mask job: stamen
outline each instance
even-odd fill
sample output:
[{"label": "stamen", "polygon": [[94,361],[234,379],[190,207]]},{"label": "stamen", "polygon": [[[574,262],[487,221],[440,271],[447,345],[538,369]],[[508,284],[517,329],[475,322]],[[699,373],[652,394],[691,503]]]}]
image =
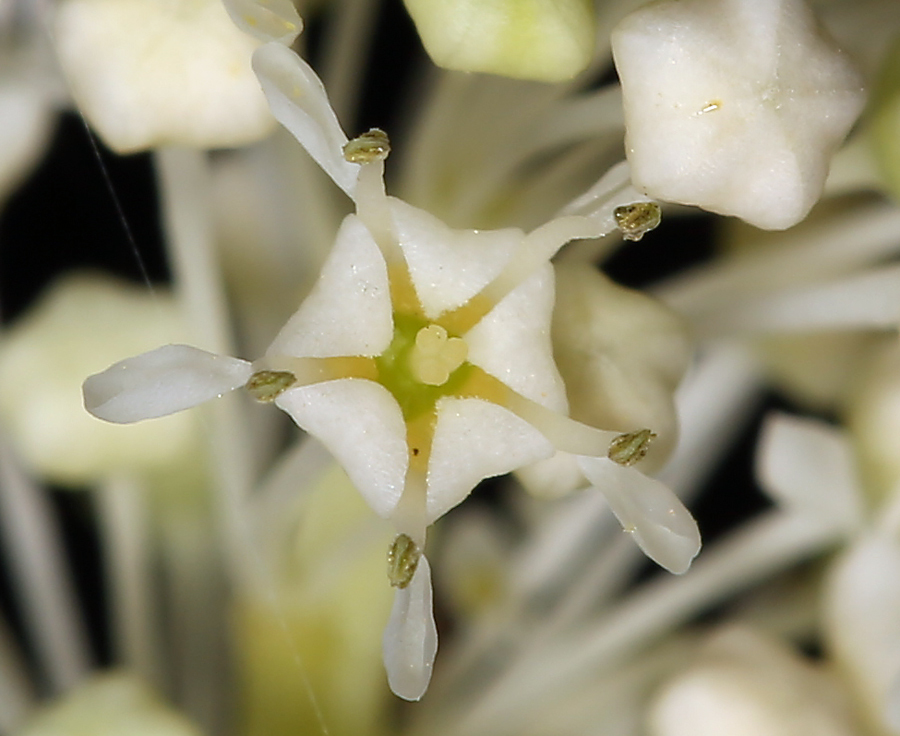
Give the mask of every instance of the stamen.
[{"label": "stamen", "polygon": [[[428,432],[428,436],[419,437],[423,446],[417,458],[411,457],[405,480],[405,484],[400,500],[391,515],[391,520],[397,530],[403,535],[408,537],[421,551],[425,546],[427,525],[431,522],[427,519],[427,475],[422,466],[427,464],[427,459],[430,455],[430,441],[432,432]],[[428,421],[426,418],[418,421]]]},{"label": "stamen", "polygon": [[392,586],[402,589],[406,588],[412,580],[422,554],[420,549],[408,535],[402,533],[397,535],[389,548],[387,557],[388,565],[388,578]]},{"label": "stamen", "polygon": [[419,330],[416,336],[415,343],[409,357],[411,372],[418,381],[427,385],[440,386],[446,383],[451,373],[461,366],[468,354],[468,348],[464,340],[455,337],[450,339],[445,328],[433,324]]},{"label": "stamen", "polygon": [[284,391],[296,383],[297,379],[295,375],[288,371],[280,371],[262,370],[253,374],[245,386],[253,398],[260,402],[269,403],[273,401]]},{"label": "stamen", "polygon": [[[250,380],[260,374],[287,374],[283,380],[287,380],[288,375],[294,380],[268,400],[273,400],[284,390],[342,378],[362,378],[377,381],[378,371],[373,360],[365,357],[299,358],[288,356],[270,355],[254,363],[255,371]],[[263,376],[262,381],[273,380]],[[247,388],[253,392],[248,382]]]},{"label": "stamen", "polygon": [[634,465],[646,456],[652,441],[658,436],[649,429],[644,429],[634,432],[623,434],[615,438],[609,446],[608,457],[614,462],[622,466],[628,467]]},{"label": "stamen", "polygon": [[616,224],[625,240],[638,241],[647,233],[656,228],[661,223],[661,208],[656,202],[639,202],[620,206],[615,208],[614,213]]},{"label": "stamen", "polygon": [[[386,193],[384,182],[384,160],[387,154],[380,156],[375,152],[378,145],[389,145],[386,135],[382,144],[371,141],[367,144],[359,143],[357,150],[351,151],[350,155],[363,157],[356,162],[362,164],[359,169],[354,198],[358,215],[372,235],[381,251],[390,270],[397,267],[406,268],[406,263],[395,233],[389,198]],[[361,136],[350,143],[361,141],[366,136]]]},{"label": "stamen", "polygon": [[607,453],[609,445],[622,433],[595,428],[577,421],[568,416],[552,410],[515,392],[499,380],[476,367],[471,378],[460,395],[484,399],[504,407],[530,424],[548,439],[557,450],[592,457],[602,457]]},{"label": "stamen", "polygon": [[385,160],[388,156],[391,149],[388,136],[382,129],[372,128],[367,132],[351,140],[343,146],[342,151],[346,161],[359,164],[367,164]]}]

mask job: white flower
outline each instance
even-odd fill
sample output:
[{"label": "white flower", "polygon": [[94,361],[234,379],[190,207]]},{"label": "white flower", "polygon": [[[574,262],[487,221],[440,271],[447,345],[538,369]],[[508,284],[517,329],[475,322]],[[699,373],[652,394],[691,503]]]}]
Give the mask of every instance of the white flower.
[{"label": "white flower", "polygon": [[259,42],[237,29],[219,0],[67,0],[59,4],[55,24],[55,41],[62,68],[80,110],[110,148],[123,153],[164,145],[228,147],[250,143],[271,133],[275,126],[250,67],[250,57]]},{"label": "white flower", "polygon": [[315,72],[283,44],[273,41],[258,50],[253,61],[275,114],[356,204],[357,213],[345,218],[316,287],[277,336],[263,359],[253,364],[183,346],[168,346],[115,365],[84,383],[85,406],[98,417],[119,423],[179,410],[245,385],[258,399],[273,401],[330,449],[374,511],[393,522],[408,551],[402,553],[407,572],[398,575],[395,608],[385,635],[385,658],[393,690],[407,699],[419,699],[427,686],[436,646],[429,567],[421,555],[428,526],[464,499],[481,479],[505,473],[563,450],[580,457],[581,471],[608,496],[612,509],[648,555],[676,573],[685,571],[700,547],[696,524],[671,491],[630,466],[644,456],[651,432],[628,426],[598,430],[568,418],[564,386],[553,361],[549,331],[554,301],[553,269],[547,260],[571,238],[601,235],[612,213],[556,219],[528,235],[517,229],[490,231],[453,230],[425,212],[385,195],[382,174],[389,143],[380,130],[347,142]]},{"label": "white flower", "polygon": [[762,229],[784,229],[802,220],[822,193],[831,156],[843,140],[862,109],[865,99],[861,80],[846,57],[823,32],[803,0],[669,0],[648,5],[625,18],[613,32],[613,51],[622,85],[626,122],[626,148],[636,187],[659,199],[699,206],[717,213],[737,216]]}]

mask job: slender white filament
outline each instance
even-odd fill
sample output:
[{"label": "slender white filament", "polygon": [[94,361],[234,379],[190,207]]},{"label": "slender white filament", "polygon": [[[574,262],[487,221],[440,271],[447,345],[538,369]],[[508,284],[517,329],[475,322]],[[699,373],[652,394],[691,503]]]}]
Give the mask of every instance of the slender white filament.
[{"label": "slender white filament", "polygon": [[4,619],[0,618],[0,732],[13,733],[20,727],[34,706],[35,694],[31,683],[28,678],[25,664],[14,639],[13,635]]},{"label": "slender white filament", "polygon": [[0,437],[0,521],[17,597],[21,604],[24,623],[35,648],[43,672],[55,692],[64,691],[76,685],[86,674],[90,667],[88,640],[60,543],[61,536],[44,493],[27,475],[4,438]]},{"label": "slender white filament", "polygon": [[159,621],[157,617],[158,590],[153,583],[153,564],[145,496],[146,491],[135,478],[118,477],[108,479],[99,489],[97,496],[109,587],[114,648],[117,660],[139,675],[149,684],[161,687],[163,683]]},{"label": "slender white filament", "polygon": [[[184,149],[164,149],[156,152],[164,230],[175,273],[175,284],[197,341],[217,354],[228,355],[234,353],[221,271],[217,261],[213,230],[210,197],[210,174],[206,152]],[[243,504],[252,485],[252,443],[246,432],[247,423],[239,405],[232,401],[223,401],[211,407],[215,419],[209,425],[217,490],[215,495],[224,531],[228,561],[233,574],[248,577],[249,542]]]},{"label": "slender white filament", "polygon": [[820,330],[892,330],[900,327],[900,266],[889,266],[820,285],[789,289],[785,291],[721,305],[718,311],[711,311],[695,321],[696,331],[702,337],[713,337],[743,333],[775,333],[808,332]]},{"label": "slender white filament", "polygon": [[835,541],[834,532],[802,517],[774,511],[752,522],[701,556],[688,576],[660,578],[631,596],[590,629],[579,628],[577,638],[565,643],[557,642],[516,662],[515,666],[497,678],[492,686],[482,691],[479,703],[461,703],[462,714],[444,714],[444,718],[461,718],[457,725],[461,732],[475,736],[485,736],[499,731],[514,732],[525,726],[521,719],[534,709],[555,698],[581,678],[610,667],[659,636],[734,593],[790,565],[814,555]]}]

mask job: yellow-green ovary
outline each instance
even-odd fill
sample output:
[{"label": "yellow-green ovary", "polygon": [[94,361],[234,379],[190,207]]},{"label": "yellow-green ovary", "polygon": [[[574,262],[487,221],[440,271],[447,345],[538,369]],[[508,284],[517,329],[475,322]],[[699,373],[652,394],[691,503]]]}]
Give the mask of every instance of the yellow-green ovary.
[{"label": "yellow-green ovary", "polygon": [[443,328],[417,316],[394,314],[394,337],[387,350],[375,360],[378,370],[378,379],[391,393],[399,403],[405,420],[409,421],[433,410],[438,398],[456,393],[463,386],[471,371],[471,366],[465,362],[466,346],[461,339],[447,335]]}]

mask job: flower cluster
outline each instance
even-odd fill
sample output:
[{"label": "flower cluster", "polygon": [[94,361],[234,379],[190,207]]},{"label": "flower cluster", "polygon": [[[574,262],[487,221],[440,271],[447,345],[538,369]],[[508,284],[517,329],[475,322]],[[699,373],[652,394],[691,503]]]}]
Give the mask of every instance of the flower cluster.
[{"label": "flower cluster", "polygon": [[[0,6],[0,205],[5,205],[40,157],[61,110],[74,109],[105,146],[120,154],[151,152],[172,285],[138,288],[97,273],[68,274],[0,334],[0,540],[10,583],[0,585],[0,732],[23,736],[347,733],[356,736],[546,734],[876,736],[900,735],[900,425],[898,116],[900,7],[892,0],[557,0],[404,0],[424,71],[407,96],[402,121],[349,136],[382,121],[359,93],[364,83],[392,81],[384,41],[375,0],[60,0],[54,4],[12,0]],[[50,496],[99,538],[109,671],[99,672]],[[727,463],[753,427],[754,465]],[[698,247],[690,222],[718,223]]]}]

